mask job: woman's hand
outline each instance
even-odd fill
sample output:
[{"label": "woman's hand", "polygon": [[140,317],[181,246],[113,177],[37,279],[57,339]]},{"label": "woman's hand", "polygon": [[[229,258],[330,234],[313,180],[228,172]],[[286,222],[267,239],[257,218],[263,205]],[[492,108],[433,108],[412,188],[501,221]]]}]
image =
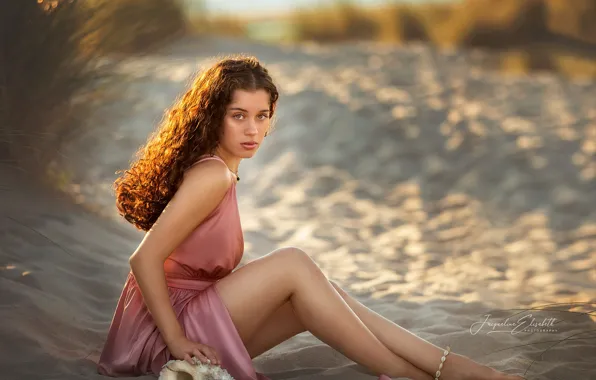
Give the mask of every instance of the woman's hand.
[{"label": "woman's hand", "polygon": [[185,360],[191,364],[195,364],[192,358],[194,356],[202,362],[220,365],[221,363],[214,349],[206,345],[188,340],[186,337],[182,336],[168,344],[168,348],[173,357],[180,360]]}]

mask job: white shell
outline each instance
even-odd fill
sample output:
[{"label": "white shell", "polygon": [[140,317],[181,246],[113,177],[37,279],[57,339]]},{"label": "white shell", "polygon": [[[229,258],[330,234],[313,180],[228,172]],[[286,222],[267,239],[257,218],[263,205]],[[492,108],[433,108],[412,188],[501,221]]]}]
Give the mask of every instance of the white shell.
[{"label": "white shell", "polygon": [[234,380],[234,378],[224,369],[216,365],[204,364],[197,360],[199,359],[193,358],[196,364],[191,364],[184,360],[169,360],[163,367],[159,374],[159,380],[186,380],[190,379],[195,380]]}]

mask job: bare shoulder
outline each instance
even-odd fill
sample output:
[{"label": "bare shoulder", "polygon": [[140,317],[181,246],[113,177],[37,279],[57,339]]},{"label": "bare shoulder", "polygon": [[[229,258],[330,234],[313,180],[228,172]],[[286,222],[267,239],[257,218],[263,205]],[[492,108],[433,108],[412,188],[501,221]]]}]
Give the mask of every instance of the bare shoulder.
[{"label": "bare shoulder", "polygon": [[205,203],[214,207],[223,197],[232,184],[232,179],[228,169],[224,163],[217,160],[205,160],[189,168],[184,174],[183,180],[172,200],[177,197],[178,202],[189,203],[190,208],[197,202]]},{"label": "bare shoulder", "polygon": [[182,183],[153,226],[148,232],[136,252],[133,256],[154,257],[164,260],[218,205],[223,199],[226,193],[232,184],[232,179],[225,164],[215,160],[206,160],[191,167],[185,174]]}]

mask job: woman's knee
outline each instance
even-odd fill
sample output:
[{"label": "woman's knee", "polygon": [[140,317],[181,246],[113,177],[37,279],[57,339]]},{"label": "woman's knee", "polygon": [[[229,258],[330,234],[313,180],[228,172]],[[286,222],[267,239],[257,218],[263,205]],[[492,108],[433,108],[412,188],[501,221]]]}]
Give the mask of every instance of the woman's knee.
[{"label": "woman's knee", "polygon": [[301,249],[296,247],[291,246],[289,247],[285,247],[279,248],[273,251],[272,254],[285,260],[299,261],[303,261],[309,259],[311,259],[305,251]]},{"label": "woman's knee", "polygon": [[295,247],[284,247],[272,252],[275,257],[281,261],[284,268],[290,271],[294,271],[304,269],[314,269],[319,270],[319,268],[312,258],[303,250],[299,248]]}]

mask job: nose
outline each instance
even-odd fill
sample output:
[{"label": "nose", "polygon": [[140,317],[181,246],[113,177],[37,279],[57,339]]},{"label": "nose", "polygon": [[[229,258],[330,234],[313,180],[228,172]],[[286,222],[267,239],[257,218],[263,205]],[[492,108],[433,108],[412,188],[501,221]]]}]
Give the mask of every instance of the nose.
[{"label": "nose", "polygon": [[250,122],[245,132],[248,135],[255,135],[258,133],[258,129],[255,122]]}]

